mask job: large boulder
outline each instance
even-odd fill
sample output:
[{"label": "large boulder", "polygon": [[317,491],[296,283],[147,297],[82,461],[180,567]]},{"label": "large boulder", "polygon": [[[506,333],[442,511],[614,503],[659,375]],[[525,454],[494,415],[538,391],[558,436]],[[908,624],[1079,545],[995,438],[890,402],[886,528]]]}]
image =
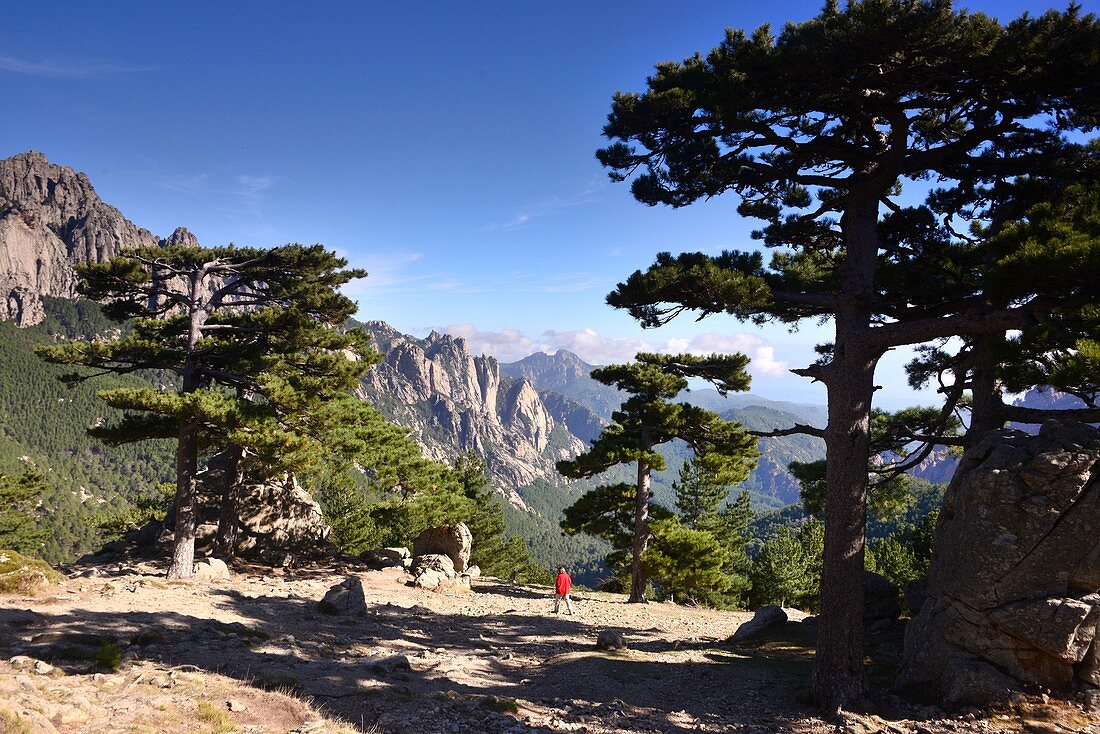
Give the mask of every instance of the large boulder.
[{"label": "large boulder", "polygon": [[366,608],[366,603],[363,585],[359,577],[351,576],[330,588],[318,605],[319,611],[328,614],[343,614],[350,615],[361,614]]},{"label": "large boulder", "polygon": [[410,551],[404,547],[386,547],[378,549],[365,551],[360,554],[360,559],[374,569],[379,570],[387,568],[409,568],[413,560]]},{"label": "large boulder", "polygon": [[473,540],[470,530],[464,523],[453,524],[426,529],[415,539],[413,547],[413,555],[418,557],[426,555],[439,554],[448,556],[453,563],[454,571],[461,573],[465,571],[469,563]]},{"label": "large boulder", "polygon": [[286,475],[260,483],[247,484],[238,488],[240,499],[237,553],[242,556],[275,561],[289,554],[295,556],[312,556],[324,552],[331,529],[325,521],[320,506],[307,491],[301,488],[294,477]]},{"label": "large boulder", "polygon": [[602,650],[624,650],[628,648],[628,644],[623,634],[616,630],[603,630],[597,635],[596,648]]},{"label": "large boulder", "polygon": [[1074,683],[1100,684],[1100,505],[1100,431],[1087,425],[1049,421],[1035,437],[1013,430],[993,432],[966,453],[946,494],[935,536],[926,600],[906,631],[905,654],[898,682],[902,686],[938,687],[942,696],[957,703],[982,703],[975,698],[996,699],[1008,688],[1031,684],[1057,690],[1070,688]]},{"label": "large boulder", "polygon": [[445,554],[427,554],[415,557],[410,571],[413,577],[413,585],[419,588],[434,589],[450,584],[456,579],[456,572],[453,561]]},{"label": "large boulder", "polygon": [[787,613],[780,607],[776,605],[767,605],[757,610],[753,618],[739,627],[731,638],[731,642],[742,642],[757,636],[767,629],[772,627],[785,625],[789,618]]},{"label": "large boulder", "polygon": [[869,624],[882,620],[897,620],[901,614],[901,609],[899,601],[899,590],[894,584],[884,577],[876,573],[864,571],[864,610],[863,614],[864,622]]}]

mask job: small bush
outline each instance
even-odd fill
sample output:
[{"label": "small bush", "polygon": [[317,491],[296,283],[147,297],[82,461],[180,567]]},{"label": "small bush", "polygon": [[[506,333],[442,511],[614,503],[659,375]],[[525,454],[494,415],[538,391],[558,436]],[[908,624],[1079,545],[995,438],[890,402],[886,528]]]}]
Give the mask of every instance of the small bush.
[{"label": "small bush", "polygon": [[500,713],[519,714],[519,706],[515,699],[505,697],[489,696],[483,699],[483,705],[489,709]]},{"label": "small bush", "polygon": [[105,669],[114,670],[118,668],[121,663],[122,657],[121,649],[116,641],[109,640],[102,642],[94,656],[94,660],[98,666]]},{"label": "small bush", "polygon": [[0,734],[33,734],[31,727],[16,713],[5,708],[0,708]]}]

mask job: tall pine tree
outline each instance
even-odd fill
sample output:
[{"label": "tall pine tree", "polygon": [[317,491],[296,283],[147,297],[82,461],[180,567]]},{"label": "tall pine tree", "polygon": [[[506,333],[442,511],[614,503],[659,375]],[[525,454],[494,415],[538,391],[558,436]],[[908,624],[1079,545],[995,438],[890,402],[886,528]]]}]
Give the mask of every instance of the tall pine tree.
[{"label": "tall pine tree", "polygon": [[[117,435],[163,436],[164,417],[174,422],[177,441],[177,490],[173,507],[176,533],[168,578],[187,578],[193,575],[196,477],[204,432],[242,428],[242,439],[251,429],[265,422],[273,430],[251,430],[251,435],[274,440],[286,448],[282,427],[272,423],[276,414],[265,409],[292,394],[335,397],[349,388],[359,370],[356,353],[365,350],[362,335],[343,332],[333,326],[342,325],[355,311],[355,303],[338,292],[338,288],[353,279],[367,275],[361,270],[347,270],[345,261],[320,246],[289,245],[265,250],[232,246],[212,249],[184,245],[129,250],[125,255],[79,269],[81,293],[107,303],[105,311],[117,318],[135,318],[132,330],[113,340],[61,343],[38,350],[47,361],[93,367],[97,372],[73,374],[72,379],[87,379],[95,374],[135,372],[146,368],[175,375],[173,390],[161,392],[152,389],[109,392],[106,397],[113,407],[139,413],[122,419]],[[247,415],[254,405],[264,406],[254,424]]]},{"label": "tall pine tree", "polygon": [[[1095,282],[1078,277],[1091,255],[1059,260],[1067,269],[1040,269],[1046,277],[1025,279],[1009,301],[974,289],[953,274],[972,255],[967,237],[950,227],[964,217],[983,219],[1014,180],[1025,175],[1053,176],[1058,165],[1073,158],[1064,134],[1090,130],[1099,117],[1094,83],[1100,66],[1100,25],[1076,6],[1004,25],[984,15],[955,11],[948,0],[853,0],[842,9],[830,0],[819,17],[786,26],[777,38],[766,25],[750,33],[729,29],[724,42],[707,55],[659,65],[644,94],[617,94],[604,132],[614,142],[597,154],[617,181],[634,175],[631,192],[644,204],[682,206],[731,191],[741,198],[739,213],[765,221],[757,235],[766,246],[779,248],[767,266],[760,252],[661,254],[647,272],[637,271],[608,297],[610,305],[627,309],[646,326],[658,326],[681,312],[726,313],[744,321],[790,323],[827,318],[836,330],[819,361],[795,372],[825,383],[829,407],[826,443],[825,552],[821,623],[812,684],[814,699],[833,710],[864,696],[867,687],[863,669],[862,580],[874,373],[879,360],[890,349],[963,335],[974,340],[1027,329],[1071,302],[1095,302]],[[907,180],[927,192],[929,179],[938,185],[925,206],[907,210],[895,201]],[[906,271],[940,274],[923,282],[878,276]],[[930,235],[926,223],[946,222],[950,239]],[[1086,286],[1077,292],[1058,285],[1079,282]],[[1038,248],[1039,262],[1057,254]]]},{"label": "tall pine tree", "polygon": [[598,368],[592,372],[593,379],[631,395],[612,416],[612,422],[592,444],[589,450],[572,460],[559,462],[558,470],[569,478],[592,477],[620,464],[635,463],[637,467],[631,540],[631,588],[628,602],[645,602],[645,583],[643,557],[652,534],[648,525],[651,491],[651,472],[665,468],[665,460],[656,447],[678,438],[689,444],[701,461],[729,484],[744,480],[754,465],[757,454],[754,440],[736,423],[720,419],[716,414],[693,405],[669,402],[688,387],[688,376],[702,378],[713,384],[722,392],[748,389],[749,377],[744,370],[748,361],[745,355],[675,356],[638,353],[636,363]]}]

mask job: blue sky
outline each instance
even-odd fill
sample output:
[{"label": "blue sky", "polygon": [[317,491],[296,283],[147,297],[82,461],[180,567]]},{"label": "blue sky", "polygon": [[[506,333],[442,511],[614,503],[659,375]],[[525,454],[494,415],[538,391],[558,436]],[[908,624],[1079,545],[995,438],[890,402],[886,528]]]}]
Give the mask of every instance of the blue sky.
[{"label": "blue sky", "polygon": [[[648,208],[633,201],[626,185],[610,184],[593,156],[615,90],[641,90],[654,63],[708,50],[721,40],[723,29],[803,19],[816,14],[821,2],[728,2],[249,3],[47,2],[8,4],[0,31],[0,95],[6,102],[0,127],[0,158],[32,148],[88,174],[100,195],[136,223],[162,235],[184,224],[206,244],[274,245],[292,241],[326,243],[372,274],[351,288],[363,319],[380,319],[420,336],[433,328],[467,336],[472,347],[509,361],[539,349],[569,348],[591,362],[621,361],[639,349],[743,350],[754,358],[754,392],[775,398],[823,403],[823,391],[784,370],[812,361],[812,344],[829,338],[828,329],[760,329],[717,316],[698,323],[683,318],[659,330],[641,330],[629,316],[603,305],[605,295],[634,269],[647,267],[656,252],[748,247],[752,222],[738,219],[732,196],[680,209]],[[888,356],[879,372],[881,404],[891,408],[920,399],[905,388],[901,354]],[[1053,6],[1040,2],[982,0],[964,5],[1007,19]]]}]

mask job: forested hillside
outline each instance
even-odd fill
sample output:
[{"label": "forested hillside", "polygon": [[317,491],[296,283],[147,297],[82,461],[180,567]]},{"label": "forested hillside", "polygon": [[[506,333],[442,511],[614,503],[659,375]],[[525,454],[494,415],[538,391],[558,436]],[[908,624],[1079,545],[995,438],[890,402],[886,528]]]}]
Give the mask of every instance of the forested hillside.
[{"label": "forested hillside", "polygon": [[154,492],[157,484],[172,479],[174,454],[168,441],[150,441],[111,448],[87,435],[86,428],[103,420],[111,410],[95,396],[100,389],[148,384],[148,376],[107,377],[69,387],[56,379],[72,369],[43,363],[32,351],[32,347],[65,336],[89,336],[115,327],[94,304],[45,298],[46,318],[41,324],[23,329],[0,321],[0,472],[17,474],[32,468],[43,474],[47,488],[40,509],[52,533],[40,555],[50,562],[69,560],[95,548],[100,540],[97,521],[128,508],[131,500]]}]

